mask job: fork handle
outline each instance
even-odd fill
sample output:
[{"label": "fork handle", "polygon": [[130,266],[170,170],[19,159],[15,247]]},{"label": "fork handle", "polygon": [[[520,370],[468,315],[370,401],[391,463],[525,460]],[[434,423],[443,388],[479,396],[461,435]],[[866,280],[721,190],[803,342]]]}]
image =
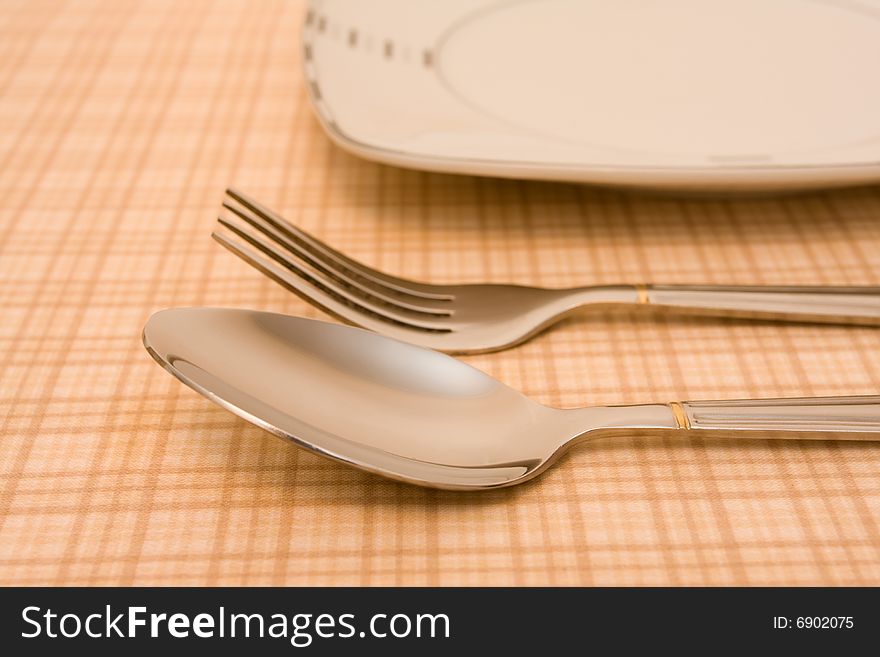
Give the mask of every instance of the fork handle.
[{"label": "fork handle", "polygon": [[820,397],[744,400],[672,402],[670,406],[678,429],[727,433],[733,437],[749,437],[748,432],[761,432],[754,437],[765,438],[864,440],[880,440],[880,396],[853,396],[849,397]]},{"label": "fork handle", "polygon": [[644,304],[674,311],[705,315],[827,323],[880,325],[880,287],[764,286],[661,285],[635,286],[639,301]]}]

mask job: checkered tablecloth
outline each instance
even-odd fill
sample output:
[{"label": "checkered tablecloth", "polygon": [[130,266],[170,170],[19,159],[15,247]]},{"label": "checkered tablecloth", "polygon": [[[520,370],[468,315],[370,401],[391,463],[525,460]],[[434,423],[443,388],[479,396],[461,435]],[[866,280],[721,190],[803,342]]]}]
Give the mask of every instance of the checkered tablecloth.
[{"label": "checkered tablecloth", "polygon": [[[340,249],[392,273],[434,281],[510,281],[551,286],[623,282],[880,284],[880,187],[741,200],[679,200],[567,185],[447,176],[400,170],[355,159],[329,143],[314,119],[303,90],[298,42],[302,3],[265,0],[187,1],[2,0],[0,15],[0,584],[710,585],[880,584],[880,446],[873,444],[627,438],[582,445],[532,484],[479,494],[430,491],[383,480],[300,451],[215,406],[168,375],[148,357],[139,338],[148,315],[166,306],[243,306],[325,318],[218,246],[209,238],[224,188],[233,183]],[[571,319],[519,349],[465,359],[541,402],[561,406],[712,398],[862,394],[880,392],[880,330],[621,315]]]}]

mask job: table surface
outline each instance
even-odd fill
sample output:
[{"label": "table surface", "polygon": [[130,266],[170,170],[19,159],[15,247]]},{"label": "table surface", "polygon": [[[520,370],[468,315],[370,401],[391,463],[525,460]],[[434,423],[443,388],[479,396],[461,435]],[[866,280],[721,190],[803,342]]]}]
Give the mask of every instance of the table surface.
[{"label": "table surface", "polygon": [[[777,284],[880,284],[880,187],[736,200],[655,198],[579,186],[438,175],[395,169],[356,159],[331,145],[316,123],[303,90],[297,38],[304,7],[299,2],[4,0],[0,8],[0,351],[0,584],[663,585],[880,584],[880,450],[876,444],[624,438],[582,445],[532,484],[478,494],[431,491],[387,481],[303,452],[221,410],[162,371],[143,350],[139,332],[150,313],[168,306],[233,306],[326,318],[216,245],[210,237],[225,186],[237,185],[335,246],[386,271],[432,281],[509,281],[550,286],[622,282]],[[625,314],[575,318],[515,350],[465,359],[541,402],[562,407],[684,399],[864,394],[880,391],[880,334],[877,330],[704,319],[662,319]]]}]

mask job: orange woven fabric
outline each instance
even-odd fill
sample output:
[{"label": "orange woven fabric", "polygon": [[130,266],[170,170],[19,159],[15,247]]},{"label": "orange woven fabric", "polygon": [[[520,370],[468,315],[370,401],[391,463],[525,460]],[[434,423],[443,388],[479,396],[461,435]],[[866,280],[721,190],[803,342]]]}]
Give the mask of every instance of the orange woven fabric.
[{"label": "orange woven fabric", "polygon": [[[744,200],[681,200],[559,184],[476,179],[399,170],[356,159],[331,145],[313,118],[301,82],[298,30],[304,11],[301,2],[226,0],[222,2],[7,0],[0,3],[0,312],[0,584],[709,585],[880,584],[880,447],[857,443],[622,439],[582,445],[532,484],[475,495],[430,491],[386,481],[308,454],[224,412],[172,378],[151,360],[139,342],[142,323],[160,307],[201,305],[247,307],[325,318],[215,244],[210,237],[224,187],[234,184],[340,249],[389,272],[432,281],[510,281],[551,286],[624,282],[880,284],[880,187]],[[541,402],[561,406],[713,398],[861,394],[880,392],[880,332],[873,329],[623,316],[572,319],[518,349],[465,359]]]}]

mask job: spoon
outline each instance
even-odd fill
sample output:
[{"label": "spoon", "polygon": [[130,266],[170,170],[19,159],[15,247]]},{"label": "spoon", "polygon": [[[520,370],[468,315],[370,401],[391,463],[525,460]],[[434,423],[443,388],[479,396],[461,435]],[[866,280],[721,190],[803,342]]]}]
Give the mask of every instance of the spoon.
[{"label": "spoon", "polygon": [[522,483],[540,473],[566,449],[580,440],[596,437],[671,434],[684,431],[735,438],[880,440],[880,396],[685,402],[560,410],[538,404],[475,368],[446,355],[357,328],[277,314],[237,309],[184,308],[159,311],[148,320],[142,337],[147,350],[170,373],[204,396],[252,423],[311,451],[377,474],[423,486],[463,490],[486,489]]}]

